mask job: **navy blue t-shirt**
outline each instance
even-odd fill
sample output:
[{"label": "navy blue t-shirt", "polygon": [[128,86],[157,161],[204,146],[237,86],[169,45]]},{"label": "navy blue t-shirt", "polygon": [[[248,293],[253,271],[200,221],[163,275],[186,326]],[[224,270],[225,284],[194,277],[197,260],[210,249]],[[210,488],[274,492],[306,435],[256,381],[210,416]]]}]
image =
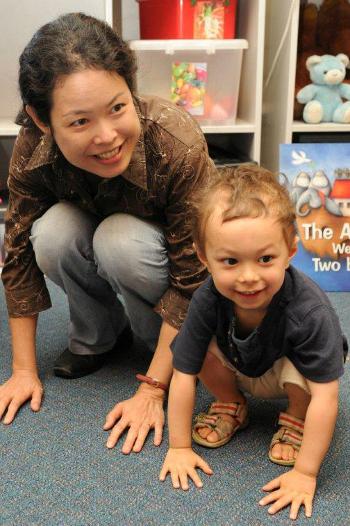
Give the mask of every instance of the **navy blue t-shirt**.
[{"label": "navy blue t-shirt", "polygon": [[245,339],[238,338],[235,332],[235,323],[234,304],[217,291],[211,276],[197,289],[191,300],[187,316],[180,331],[171,346],[173,353],[173,365],[175,369],[188,374],[198,374],[202,367],[210,341],[215,334],[219,347],[231,363],[243,374],[250,377],[259,377],[272,367],[274,362],[284,356],[288,357],[297,369],[305,378],[315,382],[329,382],[340,377],[344,371],[344,357],[347,351],[347,342],[341,330],[338,318],[328,298],[318,285],[300,271],[290,266],[286,272],[284,282],[281,288],[271,301],[266,314],[260,325]]}]

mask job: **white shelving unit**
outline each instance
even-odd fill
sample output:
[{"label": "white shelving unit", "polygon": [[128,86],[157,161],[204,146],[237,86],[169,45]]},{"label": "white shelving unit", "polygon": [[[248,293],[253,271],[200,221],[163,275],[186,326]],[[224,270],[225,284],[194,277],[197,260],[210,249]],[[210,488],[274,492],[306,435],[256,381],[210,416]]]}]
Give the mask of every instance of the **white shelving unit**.
[{"label": "white shelving unit", "polygon": [[[269,0],[267,4],[266,23],[265,58],[264,70],[265,74],[265,83],[263,91],[262,142],[261,153],[261,161],[262,165],[272,170],[278,171],[279,165],[279,144],[293,143],[293,133],[317,133],[350,132],[350,125],[333,123],[308,124],[302,121],[293,120],[295,93],[295,81],[298,35],[300,0]],[[276,55],[281,43],[285,35],[281,49],[276,62]],[[272,70],[267,86],[266,81]]]},{"label": "white shelving unit", "polygon": [[[244,49],[241,73],[237,117],[235,122],[225,121],[219,124],[204,124],[202,128],[204,133],[211,135],[211,139],[228,149],[233,148],[239,150],[247,156],[256,161],[260,162],[262,93],[265,17],[265,0],[240,0],[239,5],[237,24],[237,39],[243,39],[248,41],[248,49]],[[132,47],[137,50],[156,50],[161,46],[167,53],[167,45],[172,46],[175,41],[155,41],[146,40],[131,42]],[[233,41],[207,41],[206,46],[218,49],[232,49]],[[177,48],[192,50],[196,47],[196,40],[178,40]],[[151,88],[147,93],[152,94]],[[129,27],[126,32],[131,32]]]}]

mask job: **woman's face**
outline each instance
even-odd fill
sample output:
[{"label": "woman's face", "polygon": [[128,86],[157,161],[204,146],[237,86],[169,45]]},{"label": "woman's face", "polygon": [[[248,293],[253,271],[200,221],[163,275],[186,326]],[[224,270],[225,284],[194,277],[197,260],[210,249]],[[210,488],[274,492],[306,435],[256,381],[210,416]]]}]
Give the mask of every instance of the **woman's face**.
[{"label": "woman's face", "polygon": [[135,146],[140,134],[140,123],[135,109],[130,91],[124,79],[115,73],[103,70],[86,69],[61,78],[57,82],[52,94],[51,129],[55,140],[63,155],[72,165],[97,175],[103,178],[111,178],[123,173],[128,166]]}]

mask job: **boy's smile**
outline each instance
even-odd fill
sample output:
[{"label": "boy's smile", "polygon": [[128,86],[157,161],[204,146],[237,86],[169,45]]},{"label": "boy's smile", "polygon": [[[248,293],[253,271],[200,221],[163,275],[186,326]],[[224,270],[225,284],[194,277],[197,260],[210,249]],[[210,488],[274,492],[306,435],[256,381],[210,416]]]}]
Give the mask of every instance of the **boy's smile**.
[{"label": "boy's smile", "polygon": [[264,314],[273,297],[281,288],[290,259],[295,254],[295,246],[289,249],[286,242],[281,223],[274,217],[240,218],[222,222],[222,209],[217,209],[208,220],[206,227],[205,255],[199,255],[212,275],[216,287],[221,294],[231,300],[235,305],[237,315],[241,312],[248,311],[252,314]]}]

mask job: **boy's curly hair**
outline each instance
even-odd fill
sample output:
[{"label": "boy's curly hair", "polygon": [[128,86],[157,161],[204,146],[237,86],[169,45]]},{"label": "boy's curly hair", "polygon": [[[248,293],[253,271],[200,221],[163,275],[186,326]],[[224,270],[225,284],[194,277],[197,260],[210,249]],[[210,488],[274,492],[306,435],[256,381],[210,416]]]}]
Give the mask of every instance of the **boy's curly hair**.
[{"label": "boy's curly hair", "polygon": [[205,233],[207,223],[213,212],[218,206],[222,207],[222,216],[223,222],[246,217],[254,218],[272,216],[282,223],[284,237],[288,246],[291,247],[296,236],[295,211],[287,189],[280,184],[277,175],[259,166],[251,164],[247,164],[236,167],[220,169],[208,184],[196,191],[192,197],[192,203],[193,215],[191,219],[193,239],[198,250],[205,254]]}]

